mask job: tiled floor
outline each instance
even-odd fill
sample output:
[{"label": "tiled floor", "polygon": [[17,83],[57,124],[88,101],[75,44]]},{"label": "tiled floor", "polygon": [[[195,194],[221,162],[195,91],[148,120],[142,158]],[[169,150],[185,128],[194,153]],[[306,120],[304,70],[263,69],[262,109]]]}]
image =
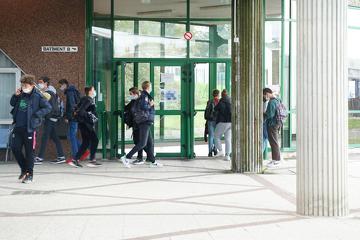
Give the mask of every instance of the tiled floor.
[{"label": "tiled floor", "polygon": [[279,170],[263,175],[232,174],[229,170],[231,164],[220,160],[198,159],[191,161],[167,160],[160,161],[166,165],[162,168],[150,168],[146,165],[126,169],[118,162],[104,161],[104,165],[97,169],[85,168],[75,169],[65,165],[52,165],[48,163],[36,167],[35,183],[25,185],[17,182],[18,168],[16,164],[0,164],[0,240],[36,239],[40,240],[59,239],[110,240],[114,239],[139,240],[167,239],[176,240],[184,239],[189,240],[282,239],[286,240],[299,239],[360,239],[360,154],[352,154],[350,158],[349,179],[351,216],[344,218],[311,218],[295,215],[295,160],[289,160],[284,167]]}]

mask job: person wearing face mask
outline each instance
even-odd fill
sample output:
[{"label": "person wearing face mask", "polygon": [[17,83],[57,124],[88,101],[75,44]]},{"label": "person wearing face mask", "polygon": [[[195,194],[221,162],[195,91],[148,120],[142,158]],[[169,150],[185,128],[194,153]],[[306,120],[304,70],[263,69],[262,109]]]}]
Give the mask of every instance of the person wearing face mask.
[{"label": "person wearing face mask", "polygon": [[[21,89],[18,89],[11,99],[10,104],[13,108],[11,112],[13,119],[14,128],[12,138],[12,151],[21,169],[21,173],[18,179],[24,183],[29,183],[33,181],[34,156],[33,152],[36,144],[36,130],[42,123],[42,119],[51,112],[52,108],[50,104],[35,87],[35,77],[32,75],[24,75],[21,79]],[[25,150],[25,157],[23,154],[23,147]]]},{"label": "person wearing face mask", "polygon": [[[136,87],[133,87],[129,89],[129,103],[125,106],[124,111],[124,121],[127,126],[133,130],[133,139],[135,146],[139,141],[139,129],[138,125],[134,122],[131,110],[134,105],[140,94],[139,91]],[[139,165],[144,164],[143,155],[143,151],[142,149],[138,151],[137,155],[137,159],[132,162],[132,164],[137,165]]]},{"label": "person wearing face mask", "polygon": [[64,163],[66,159],[64,153],[60,140],[56,132],[57,123],[61,116],[61,112],[59,107],[59,103],[58,96],[54,90],[50,91],[50,79],[45,76],[39,78],[37,82],[40,89],[44,92],[48,93],[51,97],[49,100],[49,102],[52,107],[52,111],[48,114],[45,117],[44,125],[42,134],[42,138],[40,148],[38,155],[35,159],[35,164],[42,164],[49,136],[54,143],[56,147],[57,153],[58,156],[56,160],[50,162],[57,164]]},{"label": "person wearing face mask", "polygon": [[77,119],[82,139],[82,142],[80,146],[78,151],[73,159],[67,161],[68,164],[74,167],[83,167],[79,163],[80,158],[90,146],[90,160],[87,165],[89,167],[98,167],[102,165],[97,162],[95,156],[97,149],[99,141],[95,130],[95,126],[98,120],[97,118],[95,100],[96,92],[93,86],[90,87],[85,87],[85,96],[81,98],[79,104],[76,106],[74,114],[75,118]]},{"label": "person wearing face mask", "polygon": [[120,158],[121,162],[129,169],[132,156],[139,151],[143,149],[147,153],[147,157],[146,162],[148,162],[151,167],[162,167],[162,164],[155,160],[154,151],[154,146],[152,137],[151,132],[151,128],[154,123],[155,112],[154,103],[153,97],[150,95],[151,91],[151,84],[148,80],[142,83],[142,91],[140,97],[136,101],[133,106],[131,110],[133,114],[133,118],[139,129],[139,141],[125,157],[125,155]]},{"label": "person wearing face mask", "polygon": [[[60,90],[63,91],[66,97],[66,103],[64,116],[65,122],[69,124],[68,133],[68,138],[70,142],[71,146],[71,148],[72,158],[68,159],[69,160],[76,157],[75,156],[78,151],[80,146],[80,142],[78,138],[77,137],[78,127],[78,123],[74,117],[74,110],[77,105],[80,101],[80,93],[76,88],[75,86],[71,85],[69,85],[69,82],[65,79],[60,79],[59,82]],[[84,154],[80,159],[80,160],[84,160],[85,159],[89,156],[90,152],[87,150]]]}]

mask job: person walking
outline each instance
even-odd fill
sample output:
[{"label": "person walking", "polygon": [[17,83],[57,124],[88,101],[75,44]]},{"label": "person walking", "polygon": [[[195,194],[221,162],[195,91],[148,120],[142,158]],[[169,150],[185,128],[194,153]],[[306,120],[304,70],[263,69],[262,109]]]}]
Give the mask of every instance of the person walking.
[{"label": "person walking", "polygon": [[129,168],[131,159],[134,154],[142,149],[146,152],[147,156],[146,162],[149,162],[151,167],[162,167],[162,164],[156,161],[154,155],[154,146],[152,137],[151,132],[151,128],[154,123],[155,112],[154,105],[154,101],[151,95],[151,84],[148,80],[142,83],[142,91],[139,99],[137,99],[132,108],[133,118],[139,129],[139,141],[132,149],[128,154],[121,157],[120,160],[125,166]]},{"label": "person walking", "polygon": [[[137,99],[139,98],[140,94],[139,90],[135,87],[133,87],[129,89],[129,103],[125,106],[124,111],[124,119],[125,125],[126,123],[129,128],[132,128],[133,132],[132,134],[134,143],[136,145],[139,143],[140,139],[139,132],[139,128],[137,124],[136,124],[132,115],[133,115],[131,110],[136,102]],[[144,159],[143,158],[143,149],[142,149],[138,151],[136,160],[135,160],[131,163],[135,165],[140,165],[145,163]]]},{"label": "person walking", "polygon": [[80,158],[84,154],[86,150],[90,147],[90,160],[87,165],[89,167],[98,167],[102,165],[96,161],[96,157],[95,157],[99,141],[95,130],[95,126],[98,120],[96,112],[96,107],[95,102],[96,92],[93,86],[89,87],[85,87],[85,96],[81,98],[79,103],[76,107],[74,111],[74,117],[77,119],[82,139],[82,142],[77,153],[75,154],[75,158],[67,161],[68,164],[74,167],[83,167],[79,162]]},{"label": "person walking", "polygon": [[56,147],[57,153],[57,159],[50,162],[57,164],[61,163],[65,163],[66,158],[65,157],[61,143],[59,138],[56,132],[57,123],[61,115],[59,104],[58,96],[54,90],[50,90],[50,79],[45,76],[38,79],[38,85],[41,90],[47,92],[51,97],[49,101],[52,108],[51,112],[45,116],[44,127],[43,126],[42,138],[40,148],[38,155],[35,159],[35,164],[42,164],[49,136],[54,143]]},{"label": "person walking", "polygon": [[[65,114],[64,113],[65,122],[69,124],[68,133],[68,138],[70,142],[72,158],[68,159],[70,160],[74,158],[78,151],[80,146],[80,142],[78,138],[77,137],[78,127],[78,123],[74,117],[74,110],[77,105],[80,101],[80,93],[76,88],[75,86],[71,85],[69,85],[69,83],[67,79],[61,79],[60,81],[59,79],[60,90],[63,91],[66,97],[66,101]],[[91,153],[87,150],[81,158],[81,160],[83,160],[87,158],[90,154]]]},{"label": "person walking", "polygon": [[[21,79],[21,89],[17,89],[15,93],[10,100],[10,104],[13,108],[11,112],[13,119],[14,128],[12,136],[12,151],[21,169],[21,173],[18,179],[23,183],[31,183],[33,180],[34,156],[34,150],[36,143],[36,130],[42,123],[42,119],[51,112],[51,106],[49,103],[35,87],[35,77],[32,75],[24,75]],[[25,151],[25,157],[23,153],[23,147]]]},{"label": "person walking", "polygon": [[[217,155],[214,156],[218,157],[223,157],[225,156],[225,160],[230,161],[231,159],[231,140],[232,136],[231,121],[231,100],[229,96],[227,95],[227,91],[224,89],[221,94],[221,98],[218,104],[215,108],[215,110],[217,113],[215,133],[214,132],[215,145],[216,147],[219,151]],[[225,155],[224,154],[221,142],[221,138],[224,134],[225,140]]]},{"label": "person walking", "polygon": [[263,94],[267,101],[269,101],[268,104],[265,114],[264,121],[265,121],[267,130],[268,138],[269,143],[270,143],[272,155],[272,160],[267,164],[267,168],[271,168],[278,167],[281,163],[281,159],[279,139],[279,133],[282,126],[282,122],[278,120],[278,114],[279,114],[277,110],[281,101],[275,97],[272,90],[269,88],[264,88],[263,90]]},{"label": "person walking", "polygon": [[214,134],[216,125],[216,120],[217,116],[215,109],[219,102],[219,90],[215,89],[212,93],[213,99],[210,99],[207,103],[206,109],[205,110],[204,117],[206,121],[208,130],[208,157],[211,157],[217,155],[217,150],[215,146],[214,138]]}]

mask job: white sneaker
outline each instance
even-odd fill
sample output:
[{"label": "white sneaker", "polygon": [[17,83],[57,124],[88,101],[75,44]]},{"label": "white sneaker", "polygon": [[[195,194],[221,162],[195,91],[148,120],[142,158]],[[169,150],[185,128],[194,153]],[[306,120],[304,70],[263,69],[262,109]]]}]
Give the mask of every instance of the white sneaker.
[{"label": "white sneaker", "polygon": [[131,168],[130,163],[130,159],[127,159],[125,155],[121,157],[120,160],[125,167],[127,168]]},{"label": "white sneaker", "polygon": [[231,161],[231,157],[228,155],[227,155],[224,160],[227,161]]},{"label": "white sneaker", "polygon": [[152,163],[150,163],[150,167],[163,167],[163,164],[160,163],[156,161]]},{"label": "white sneaker", "polygon": [[282,161],[280,160],[273,160],[269,162],[266,166],[266,167],[270,169],[271,168],[277,168],[281,165]]},{"label": "white sneaker", "polygon": [[225,155],[223,151],[219,151],[216,155],[213,156],[216,158],[224,157]]}]

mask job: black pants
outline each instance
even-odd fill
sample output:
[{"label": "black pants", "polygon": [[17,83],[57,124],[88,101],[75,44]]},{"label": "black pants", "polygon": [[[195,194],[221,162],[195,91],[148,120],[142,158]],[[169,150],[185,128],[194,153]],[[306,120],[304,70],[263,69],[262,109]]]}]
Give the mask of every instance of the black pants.
[{"label": "black pants", "polygon": [[272,153],[272,160],[279,160],[281,159],[280,152],[279,137],[280,125],[275,125],[277,126],[268,126],[267,128],[268,136],[268,140],[270,144]]},{"label": "black pants", "polygon": [[143,123],[145,124],[141,124],[138,126],[139,132],[139,140],[138,142],[126,156],[126,158],[131,159],[134,154],[139,151],[143,149],[147,154],[147,161],[154,162],[155,162],[154,151],[154,146],[153,141],[150,130],[152,125],[149,123]]},{"label": "black pants", "polygon": [[79,123],[78,125],[78,129],[79,127],[82,138],[82,142],[78,151],[75,157],[75,160],[79,160],[81,156],[85,153],[85,152],[90,146],[90,160],[94,160],[98,145],[99,141],[99,140],[94,129],[88,127],[83,123]]},{"label": "black pants", "polygon": [[[139,143],[140,139],[140,132],[138,127],[134,127],[136,128],[133,127],[133,139],[135,145],[137,145]],[[142,159],[143,157],[143,149],[142,149],[138,151],[137,155],[137,159]]]},{"label": "black pants", "polygon": [[38,156],[39,158],[43,158],[47,145],[47,143],[50,136],[51,139],[55,144],[57,151],[58,157],[64,157],[64,154],[62,146],[59,138],[56,132],[56,128],[57,122],[54,122],[49,119],[46,119],[44,125],[42,136],[41,144]]},{"label": "black pants", "polygon": [[[34,150],[35,132],[31,133],[28,133],[26,128],[16,128],[13,130],[12,141],[12,151],[21,169],[22,174],[23,173],[28,173],[33,174],[34,162],[34,156],[33,152]],[[25,150],[25,155],[24,157],[23,150],[23,146]]]}]

